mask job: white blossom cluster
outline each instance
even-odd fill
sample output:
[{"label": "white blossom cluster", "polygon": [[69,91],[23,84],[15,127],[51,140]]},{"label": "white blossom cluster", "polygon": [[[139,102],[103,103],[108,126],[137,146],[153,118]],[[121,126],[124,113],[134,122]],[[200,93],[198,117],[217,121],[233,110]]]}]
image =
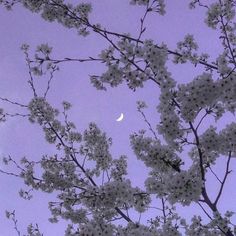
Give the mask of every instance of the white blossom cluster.
[{"label": "white blossom cluster", "polygon": [[153,194],[157,194],[158,197],[166,196],[168,200],[172,205],[178,202],[185,206],[185,205],[189,205],[194,201],[198,201],[200,197],[202,188],[202,181],[200,176],[200,172],[196,166],[192,166],[189,170],[185,171],[177,172],[171,172],[168,174],[160,174],[156,172],[152,172],[151,176],[145,181],[145,185],[148,192]]},{"label": "white blossom cluster", "polygon": [[84,143],[80,148],[80,153],[87,156],[89,160],[92,160],[96,162],[96,170],[101,171],[99,170],[104,170],[108,169],[111,165],[112,159],[111,155],[109,151],[109,147],[111,144],[111,138],[107,139],[105,133],[102,133],[95,123],[90,123],[89,125],[89,129],[85,130],[83,135],[83,139]]},{"label": "white blossom cluster", "polygon": [[41,13],[43,18],[48,21],[57,21],[67,28],[73,28],[77,29],[79,34],[85,37],[88,33],[87,28],[86,30],[85,22],[88,16],[88,15],[91,11],[91,5],[89,4],[82,3],[74,7],[70,4],[65,4],[63,0],[59,0],[54,2],[59,3],[55,5],[53,0],[45,4],[42,4],[42,13]]},{"label": "white blossom cluster", "polygon": [[174,149],[179,150],[179,143],[178,141],[183,137],[184,133],[179,115],[178,115],[176,110],[175,105],[173,102],[173,97],[174,97],[170,90],[169,92],[165,91],[167,92],[162,92],[159,99],[160,101],[159,106],[158,104],[157,109],[160,114],[160,121],[158,125],[156,126],[158,133],[162,135],[169,146]]},{"label": "white blossom cluster", "polygon": [[213,216],[214,218],[212,220],[209,224],[210,226],[215,227],[220,227],[221,230],[226,233],[228,230],[228,225],[230,222],[228,217],[224,217],[224,219],[218,211],[214,211],[216,212],[213,212]]},{"label": "white blossom cluster", "polygon": [[203,62],[207,63],[207,58],[208,60],[209,56],[207,53],[198,54],[197,52],[198,48],[198,45],[194,38],[195,37],[191,34],[187,34],[184,38],[183,41],[178,42],[177,44],[177,48],[174,55],[173,62],[176,64],[180,63],[182,64],[187,62],[188,61],[189,61],[195,65],[196,67],[199,62]]},{"label": "white blossom cluster", "polygon": [[219,88],[213,80],[211,74],[205,73],[203,73],[203,74],[197,77],[191,82],[187,84],[179,85],[178,87],[177,96],[177,100],[181,107],[181,115],[182,117],[186,122],[193,121],[200,110],[202,108],[204,108],[213,105],[221,92]]},{"label": "white blossom cluster", "polygon": [[45,123],[46,122],[52,122],[59,113],[58,110],[52,108],[49,104],[44,98],[40,97],[36,97],[32,99],[28,106],[28,108],[30,111],[30,115],[29,120],[32,122],[36,122],[40,124],[41,125]]},{"label": "white blossom cluster", "polygon": [[161,145],[160,141],[159,140],[155,140],[149,137],[144,137],[144,133],[140,132],[142,133],[136,134],[134,134],[130,136],[131,142],[131,146],[138,159],[140,159],[144,162],[147,167],[151,167],[153,169],[157,171],[163,172],[167,172],[173,169],[179,171],[181,160],[174,152],[170,147],[165,145]]},{"label": "white blossom cluster", "polygon": [[136,88],[143,87],[143,83],[149,79],[152,75],[156,81],[160,84],[161,88],[166,89],[173,87],[173,84],[175,84],[174,80],[171,80],[169,75],[165,67],[165,63],[167,59],[167,52],[165,44],[160,48],[154,45],[154,43],[150,40],[146,40],[143,45],[138,45],[131,41],[126,38],[122,38],[117,44],[119,47],[119,58],[115,57],[115,50],[110,47],[102,52],[99,56],[106,64],[108,68],[107,71],[100,76],[91,76],[91,83],[98,89],[106,90],[105,84],[108,84],[112,87],[118,86],[120,84],[124,81],[126,81],[129,88],[136,91]]},{"label": "white blossom cluster", "polygon": [[114,225],[105,223],[103,220],[96,221],[92,220],[91,220],[83,224],[81,224],[79,228],[75,228],[75,226],[70,224],[68,226],[65,233],[65,236],[105,236],[109,236],[118,235],[116,234],[115,233],[115,229]]},{"label": "white blossom cluster", "polygon": [[183,205],[190,205],[193,201],[197,202],[199,199],[201,194],[202,188],[202,182],[200,174],[200,172],[197,167],[193,165],[189,170],[185,171],[181,171],[180,173],[176,172],[173,176],[165,176],[164,181],[164,182],[166,186],[166,190],[168,193],[168,198],[169,202],[173,204],[177,202],[179,202]]},{"label": "white blossom cluster", "polygon": [[222,75],[227,75],[225,76],[229,75],[232,70],[232,69],[233,68],[229,67],[229,63],[227,58],[227,54],[225,51],[224,53],[218,56],[217,61],[218,72]]},{"label": "white blossom cluster", "polygon": [[[203,134],[199,136],[200,145],[202,153],[202,159],[203,163],[206,167],[210,164],[215,164],[216,159],[218,158],[220,154],[228,156],[231,152],[230,156],[235,156],[236,148],[236,137],[235,139],[236,131],[236,123],[232,122],[231,124],[226,125],[226,127],[219,132],[216,132],[216,127],[210,126]],[[198,162],[199,160],[197,147],[193,147],[189,153],[190,157],[195,161],[193,162]]]},{"label": "white blossom cluster", "polygon": [[122,76],[123,76],[122,70],[123,69],[119,68],[118,64],[114,64],[109,66],[107,71],[100,76],[98,80],[98,77],[96,76],[91,76],[90,79],[91,83],[98,89],[102,90],[106,90],[106,87],[102,84],[106,83],[110,84],[111,87],[116,87],[120,84],[121,84],[123,80]]},{"label": "white blossom cluster", "polygon": [[181,236],[181,234],[178,229],[178,226],[174,225],[176,226],[174,226],[172,221],[171,220],[167,220],[167,222],[163,224],[162,229],[158,229],[158,234],[156,235],[165,236]]},{"label": "white blossom cluster", "polygon": [[200,216],[195,216],[191,219],[191,223],[186,229],[186,236],[197,236],[201,235],[202,236],[224,236],[225,234],[221,231],[219,229],[216,225],[213,227],[212,227],[209,225],[204,225]]},{"label": "white blossom cluster", "polygon": [[89,222],[84,225],[80,226],[79,234],[76,235],[83,236],[110,236],[114,235],[113,232],[113,227],[111,225],[107,224],[103,224],[96,222]]},{"label": "white blossom cluster", "polygon": [[[41,54],[42,55],[46,58],[49,57],[49,56],[52,51],[52,47],[48,47],[50,46],[47,44],[41,44],[37,46],[37,48],[36,52]],[[40,56],[38,54],[37,53],[35,56],[36,58]]]},{"label": "white blossom cluster", "polygon": [[47,158],[46,156],[42,158],[40,164],[43,169],[42,178],[40,179],[34,176],[34,169],[35,163],[31,162],[26,159],[21,161],[24,166],[21,174],[25,181],[25,184],[31,186],[36,189],[40,189],[46,192],[51,192],[55,190],[62,190],[72,188],[77,185],[84,186],[80,181],[78,173],[76,171],[74,163],[66,159],[59,160],[56,156],[51,157]]},{"label": "white blossom cluster", "polygon": [[[167,49],[165,45],[161,45],[163,46],[160,48],[155,45],[152,40],[146,40],[144,43],[144,48],[143,46],[144,53],[143,57],[148,63],[153,73],[157,75],[157,79],[160,83],[163,79],[165,83],[165,79],[163,72],[164,69],[164,73],[166,72],[164,67],[167,60]],[[159,74],[159,78],[158,76]]]},{"label": "white blossom cluster", "polygon": [[216,132],[216,127],[214,127],[211,125],[200,137],[200,141],[202,150],[205,150],[206,152],[217,151],[219,150],[220,144],[221,143],[219,139],[220,139],[219,135]]},{"label": "white blossom cluster", "polygon": [[145,181],[145,185],[147,192],[151,194],[155,194],[159,197],[163,197],[167,195],[165,183],[160,175],[160,174],[158,175],[154,175],[150,177],[148,177]]},{"label": "white blossom cluster", "polygon": [[53,79],[54,73],[55,72],[59,70],[59,68],[56,64],[51,62],[50,58],[52,51],[52,47],[51,47],[47,44],[41,44],[37,46],[34,56],[34,59],[31,59],[30,56],[29,48],[30,48],[28,44],[23,44],[20,49],[24,52],[26,63],[27,63],[29,68],[30,68],[31,77],[32,81],[30,81],[32,87],[34,87],[34,80],[33,75],[36,76],[46,76],[48,72],[49,74],[48,85],[47,92],[45,92],[44,97],[46,97],[46,95],[50,87],[51,80]]},{"label": "white blossom cluster", "polygon": [[144,5],[151,6],[148,9],[148,11],[152,11],[157,12],[161,15],[164,15],[165,13],[165,4],[164,0],[130,0],[130,4],[133,5],[138,5],[142,6],[142,5],[146,6]]},{"label": "white blossom cluster", "polygon": [[234,18],[235,14],[235,10],[234,1],[228,0],[223,0],[222,3],[217,2],[210,5],[207,12],[207,17],[205,20],[206,24],[210,27],[214,29],[216,29],[217,26],[220,21],[222,16],[228,21],[232,20]]},{"label": "white blossom cluster", "polygon": [[43,236],[43,234],[41,233],[37,224],[34,226],[33,224],[29,224],[31,225],[28,225],[27,230],[28,235],[26,236]]},{"label": "white blossom cluster", "polygon": [[220,140],[220,146],[219,144],[220,152],[224,155],[228,155],[229,151],[230,152],[233,154],[235,154],[236,150],[236,124],[235,122],[231,122],[233,123],[226,125],[226,127],[219,132]]},{"label": "white blossom cluster", "polygon": [[73,28],[77,29],[78,33],[83,36],[86,36],[88,33],[87,28],[87,24],[86,26],[88,16],[92,9],[91,4],[87,3],[81,3],[76,6],[71,5],[73,4],[68,4],[63,0],[9,0],[11,1],[5,0],[0,0],[0,4],[4,4],[8,9],[12,9],[15,4],[20,3],[26,8],[33,12],[41,13],[41,16],[46,20],[51,22],[56,21],[60,23],[64,26],[68,28]]},{"label": "white blossom cluster", "polygon": [[49,191],[54,189],[61,190],[71,188],[74,186],[76,186],[79,181],[78,176],[75,172],[76,168],[74,163],[70,161],[63,160],[59,161],[55,158],[51,157],[50,159],[42,159],[41,163],[42,169],[43,167],[44,172],[42,176],[43,183],[40,184],[40,188],[45,191]]},{"label": "white blossom cluster", "polygon": [[228,110],[233,113],[236,109],[236,76],[232,74],[232,75],[226,77],[217,81],[217,85],[219,88],[220,93],[219,98],[220,102],[221,100],[223,104],[225,109]]},{"label": "white blossom cluster", "polygon": [[161,133],[165,139],[165,140],[170,146],[174,148],[178,148],[178,144],[177,140],[181,138],[183,135],[184,134],[183,129],[181,129],[180,119],[179,117],[174,110],[173,106],[169,106],[170,108],[168,115],[167,117],[166,114],[166,110],[164,110],[161,114],[161,120],[159,124],[157,125],[157,129],[160,135]]},{"label": "white blossom cluster", "polygon": [[130,3],[131,4],[136,5],[134,4],[141,5],[146,5],[151,1],[149,0],[131,0]]},{"label": "white blossom cluster", "polygon": [[[82,203],[90,209],[96,208],[105,217],[111,217],[110,214],[117,214],[114,210],[115,207],[122,207],[125,203],[128,208],[134,207],[138,212],[145,212],[146,208],[151,201],[149,195],[144,193],[138,188],[133,188],[129,180],[125,180],[123,181],[117,181],[109,182],[100,187],[92,186],[88,187],[87,191],[81,193],[80,196]],[[106,211],[108,214],[107,216]]]},{"label": "white blossom cluster", "polygon": [[32,187],[37,189],[37,184],[35,183],[34,174],[34,164],[32,163],[28,163],[25,167],[24,171],[21,172],[20,176],[24,179],[24,183],[29,186],[33,186]]},{"label": "white blossom cluster", "polygon": [[134,223],[129,223],[127,226],[127,227],[118,226],[117,232],[116,236],[154,236],[158,233],[156,229],[152,228],[142,225]]},{"label": "white blossom cluster", "polygon": [[109,47],[107,50],[103,50],[99,57],[106,62],[107,67],[108,67],[107,71],[100,76],[91,76],[91,82],[97,89],[101,89],[106,90],[105,84],[109,84],[111,87],[115,87],[119,85],[124,81],[126,81],[129,88],[136,91],[136,88],[143,87],[143,82],[147,80],[149,77],[148,71],[144,70],[140,67],[131,67],[135,64],[134,59],[137,58],[143,60],[144,54],[144,48],[140,46],[135,44],[124,38],[117,43],[119,47],[119,58],[116,58],[114,54],[115,52],[114,48]]},{"label": "white blossom cluster", "polygon": [[[58,134],[60,134],[63,139],[71,144],[74,142],[81,142],[82,138],[82,135],[74,130],[75,128],[74,124],[71,122],[66,122],[66,125],[62,125],[62,123],[57,119],[56,118],[59,114],[58,110],[53,108],[46,100],[45,98],[40,97],[36,97],[31,100],[31,101],[28,106],[28,108],[30,112],[29,120],[34,123],[35,122],[39,123],[43,128],[45,135],[46,140],[50,143],[56,143],[54,142],[59,141],[57,145],[59,147],[58,148],[62,145],[61,141],[62,140],[58,140]],[[70,107],[69,103],[65,102],[63,104],[65,110],[70,108]],[[71,150],[68,146],[65,146],[65,151],[69,154]]]},{"label": "white blossom cluster", "polygon": [[[70,220],[73,224],[83,224],[88,222],[87,214],[87,210],[82,208],[75,209],[74,205],[72,204],[75,204],[75,200],[70,206],[65,206],[63,205],[62,207],[62,204],[58,206],[54,206],[53,204],[49,204],[49,208],[53,217],[52,217],[48,220],[52,223],[56,223],[58,222],[58,218],[59,216],[64,219],[66,220]],[[65,209],[64,211],[63,206]]]},{"label": "white blossom cluster", "polygon": [[197,64],[198,60],[200,59],[196,52],[196,51],[198,48],[198,46],[194,39],[193,35],[189,34],[187,34],[184,38],[184,40],[177,43],[177,48],[176,52],[178,53],[174,58],[174,63],[186,63],[188,59],[189,60],[194,64]]},{"label": "white blossom cluster", "polygon": [[118,159],[114,159],[112,165],[111,172],[111,176],[114,180],[118,181],[122,181],[124,177],[124,175],[127,175],[127,157],[123,155]]},{"label": "white blossom cluster", "polygon": [[106,49],[102,50],[100,54],[99,55],[99,56],[106,64],[107,65],[111,64],[111,59],[115,57],[113,57],[114,55],[115,48],[111,46],[110,46]]}]

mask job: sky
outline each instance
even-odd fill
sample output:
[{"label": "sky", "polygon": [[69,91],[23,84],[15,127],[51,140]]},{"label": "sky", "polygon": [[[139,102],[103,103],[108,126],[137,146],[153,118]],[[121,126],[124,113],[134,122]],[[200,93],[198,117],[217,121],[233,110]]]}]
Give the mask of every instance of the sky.
[{"label": "sky", "polygon": [[[136,159],[129,145],[129,135],[137,130],[147,128],[136,108],[136,100],[145,100],[149,107],[146,111],[146,115],[154,126],[160,119],[155,107],[158,103],[159,89],[151,82],[147,82],[143,89],[139,89],[135,92],[129,90],[125,84],[107,91],[98,91],[90,84],[89,75],[100,74],[105,70],[103,66],[93,62],[87,63],[70,63],[61,65],[60,70],[55,76],[47,98],[56,107],[60,108],[62,101],[66,100],[73,104],[70,114],[71,120],[75,122],[79,131],[83,131],[91,121],[96,122],[101,129],[107,133],[113,140],[112,153],[116,159],[122,154],[126,154],[129,158],[129,175],[134,184],[142,186],[146,175],[143,171],[143,164]],[[32,54],[36,46],[42,43],[47,43],[53,47],[53,54],[57,58],[69,57],[74,58],[86,58],[90,56],[96,57],[100,52],[108,46],[104,40],[93,33],[85,38],[78,36],[74,30],[69,30],[56,23],[45,22],[39,15],[32,13],[21,7],[16,7],[10,12],[0,7],[0,31],[1,37],[0,42],[0,96],[16,101],[27,104],[32,97],[32,92],[27,84],[28,72],[20,46],[24,43],[29,43]],[[150,15],[145,23],[147,28],[143,38],[152,38],[157,43],[165,42],[170,49],[175,49],[177,42],[183,39],[186,34],[193,34],[199,45],[199,51],[209,53],[213,61],[221,51],[217,33],[204,25],[204,9],[188,10],[188,0],[167,0],[166,16]],[[12,223],[5,218],[5,210],[16,210],[20,229],[24,232],[26,225],[32,222],[37,222],[45,235],[62,235],[63,226],[48,224],[47,219],[50,215],[47,206],[48,199],[53,199],[53,196],[41,193],[35,193],[33,199],[29,202],[19,198],[18,191],[22,184],[21,180],[12,177],[0,175],[0,223],[1,235],[10,236],[15,234]],[[1,156],[11,155],[17,162],[24,156],[32,160],[39,160],[45,154],[52,154],[54,150],[53,145],[47,144],[40,126],[30,124],[25,118],[11,118],[8,122],[0,124],[0,152]],[[145,8],[130,6],[127,0],[104,0],[98,1],[92,0],[93,12],[90,19],[94,23],[100,23],[111,31],[123,33],[131,33],[132,36],[137,37],[140,24],[140,18],[143,14]],[[196,68],[189,64],[175,66],[170,63],[169,68],[174,78],[180,83],[186,83],[202,72],[204,68],[200,66]],[[236,191],[226,186],[231,195],[224,195],[224,202],[222,209],[231,207],[236,197]],[[192,208],[192,211],[182,210],[187,217],[192,214],[200,212],[198,208]],[[3,103],[1,107],[6,107],[8,111],[14,113],[16,108]],[[40,78],[37,82],[38,88],[42,89],[45,84]],[[220,121],[219,125],[223,125],[233,117],[229,115],[225,120]],[[124,120],[120,122],[115,122],[121,113],[124,113]],[[214,187],[214,182],[210,182],[210,187]],[[231,175],[231,180],[235,179],[235,175]],[[81,1],[72,0],[73,4]],[[222,171],[220,164],[217,170]],[[3,169],[7,167],[0,165]]]}]

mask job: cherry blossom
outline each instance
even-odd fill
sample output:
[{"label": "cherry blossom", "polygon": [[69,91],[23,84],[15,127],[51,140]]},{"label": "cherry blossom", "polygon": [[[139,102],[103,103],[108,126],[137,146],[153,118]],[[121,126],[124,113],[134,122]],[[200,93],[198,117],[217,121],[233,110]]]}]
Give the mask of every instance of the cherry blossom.
[{"label": "cherry blossom", "polygon": [[[29,73],[28,83],[33,94],[27,105],[5,98],[0,98],[2,102],[27,110],[27,114],[11,114],[0,108],[1,122],[7,122],[10,117],[27,117],[29,122],[41,128],[47,142],[58,151],[53,155],[45,155],[37,162],[24,157],[19,164],[10,156],[2,158],[4,163],[15,167],[16,173],[0,170],[4,174],[22,178],[27,189],[22,189],[18,192],[22,198],[29,200],[33,197],[34,190],[55,194],[55,201],[49,201],[49,208],[51,212],[50,223],[57,223],[64,218],[68,223],[64,236],[114,236],[142,236],[179,236],[183,235],[192,236],[232,236],[236,234],[236,229],[233,219],[234,213],[229,209],[225,212],[221,211],[220,202],[226,181],[231,173],[230,160],[236,155],[236,122],[231,122],[219,130],[216,122],[230,112],[234,114],[236,109],[236,83],[235,73],[236,63],[235,56],[236,49],[235,22],[235,1],[219,0],[207,5],[198,0],[190,1],[190,8],[204,8],[206,12],[205,24],[219,33],[223,51],[211,63],[207,53],[199,53],[200,49],[192,34],[187,34],[182,41],[178,42],[175,50],[171,50],[165,43],[157,44],[155,40],[144,38],[146,15],[157,13],[164,16],[165,10],[165,0],[129,0],[131,5],[138,6],[145,11],[141,19],[139,36],[135,37],[128,33],[119,33],[108,30],[101,25],[90,20],[92,5],[86,2],[73,5],[62,0],[0,0],[0,4],[12,11],[17,3],[32,12],[40,14],[43,19],[50,22],[55,21],[69,29],[76,29],[79,35],[86,37],[89,33],[96,34],[110,44],[96,56],[85,58],[68,58],[60,59],[54,58],[52,47],[46,43],[38,45],[33,55],[29,45],[23,44],[21,48],[24,54]],[[144,187],[136,186],[129,178],[129,161],[131,157],[122,153],[117,159],[111,154],[112,139],[93,122],[79,132],[68,114],[73,107],[70,102],[62,101],[62,108],[55,108],[46,94],[53,89],[52,80],[55,72],[59,70],[59,64],[66,62],[80,63],[87,62],[103,63],[104,71],[98,75],[90,75],[91,85],[98,90],[105,90],[116,87],[124,83],[132,90],[144,89],[144,85],[149,82],[158,89],[159,99],[155,115],[160,119],[154,125],[148,120],[145,110],[149,108],[144,101],[137,101],[137,109],[147,126],[147,130],[139,130],[130,134],[130,145],[134,156],[144,164],[148,176],[144,181]],[[184,84],[176,81],[169,68],[170,61],[177,64],[192,62],[191,67],[201,66],[205,70]],[[195,215],[190,219],[183,219],[175,209],[178,204],[188,207],[196,203],[207,217],[207,222],[200,216]],[[227,160],[224,176],[220,179],[213,169],[216,164],[221,158]],[[211,173],[219,184],[213,197],[208,192],[208,178]],[[27,229],[27,236],[42,236],[37,225],[30,224]],[[36,87],[35,79],[47,77],[47,85],[44,92]],[[15,213],[7,211],[6,215],[13,223],[16,231],[20,236]],[[148,215],[150,209],[156,209],[158,214],[145,222],[141,222],[141,216]],[[216,118],[214,124],[208,122],[212,115]],[[133,218],[133,213],[140,216],[138,221]]]}]

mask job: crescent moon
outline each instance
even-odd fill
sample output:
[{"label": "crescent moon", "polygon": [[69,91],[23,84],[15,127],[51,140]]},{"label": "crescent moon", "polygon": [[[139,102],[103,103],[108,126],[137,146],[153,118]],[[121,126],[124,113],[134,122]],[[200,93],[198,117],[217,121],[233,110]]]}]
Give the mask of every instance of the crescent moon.
[{"label": "crescent moon", "polygon": [[118,122],[122,121],[124,117],[124,115],[125,114],[121,113],[119,118],[115,120]]}]

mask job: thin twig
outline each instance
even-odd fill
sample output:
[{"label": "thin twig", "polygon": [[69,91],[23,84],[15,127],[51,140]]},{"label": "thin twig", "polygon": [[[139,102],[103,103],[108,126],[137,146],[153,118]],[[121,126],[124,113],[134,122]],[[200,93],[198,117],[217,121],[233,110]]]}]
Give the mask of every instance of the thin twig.
[{"label": "thin twig", "polygon": [[55,65],[53,69],[50,73],[50,76],[47,83],[47,87],[45,93],[44,92],[44,97],[45,99],[49,91],[51,82],[54,76],[54,73],[57,69]]},{"label": "thin twig", "polygon": [[9,172],[7,172],[3,170],[0,169],[0,172],[4,174],[12,176],[21,178],[21,176],[17,174]]},{"label": "thin twig", "polygon": [[143,117],[145,122],[148,126],[150,131],[151,131],[154,136],[156,140],[158,140],[157,136],[149,121],[148,121],[144,112],[140,109],[137,110],[141,113],[141,114]]},{"label": "thin twig", "polygon": [[212,173],[221,184],[222,184],[222,182],[216,174],[212,169],[211,166],[208,167]]},{"label": "thin twig", "polygon": [[208,217],[208,218],[212,220],[212,218],[209,214],[204,208],[199,201],[197,203]]},{"label": "thin twig", "polygon": [[9,99],[0,97],[0,101],[1,100],[5,102],[11,103],[11,104],[26,108],[28,108],[28,106],[14,101],[10,100]]},{"label": "thin twig", "polygon": [[231,155],[231,150],[229,153],[227,162],[226,167],[225,174],[223,180],[221,184],[221,186],[215,201],[214,204],[216,206],[221,196],[226,180],[228,176],[231,172],[229,169],[230,165]]}]

